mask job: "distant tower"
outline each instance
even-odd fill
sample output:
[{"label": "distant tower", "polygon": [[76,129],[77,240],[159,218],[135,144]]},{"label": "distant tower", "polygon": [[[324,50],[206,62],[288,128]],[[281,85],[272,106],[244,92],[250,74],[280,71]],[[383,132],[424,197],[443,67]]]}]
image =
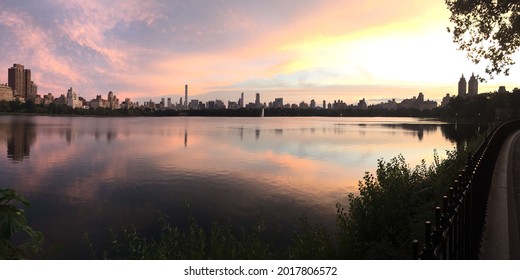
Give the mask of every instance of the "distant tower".
[{"label": "distant tower", "polygon": [[34,84],[31,80],[31,70],[29,69],[25,69],[24,72],[24,87],[25,93],[24,91],[23,96],[26,100],[28,99],[32,96],[32,92],[33,84]]},{"label": "distant tower", "polygon": [[323,100],[323,109],[326,109],[326,100]]},{"label": "distant tower", "polygon": [[255,103],[255,107],[258,108],[262,107],[261,106],[260,99],[260,94],[258,93],[256,93]]},{"label": "distant tower", "polygon": [[475,76],[474,77],[474,73],[472,73],[472,75],[469,80],[468,85],[468,95],[473,96],[477,95],[478,93],[478,82]]},{"label": "distant tower", "polygon": [[466,81],[463,75],[463,73],[459,81],[458,86],[458,96],[463,97],[466,95]]},{"label": "distant tower", "polygon": [[184,107],[187,111],[188,107],[188,85],[185,85],[185,94]]},{"label": "distant tower", "polygon": [[424,95],[421,91],[418,95],[417,101],[420,103],[424,102]]},{"label": "distant tower", "polygon": [[244,94],[242,91],[241,96],[239,102],[239,108],[244,108]]},{"label": "distant tower", "polygon": [[81,102],[78,97],[77,93],[74,91],[72,87],[68,90],[66,97],[66,102],[67,106],[74,108],[78,108],[81,107]]}]

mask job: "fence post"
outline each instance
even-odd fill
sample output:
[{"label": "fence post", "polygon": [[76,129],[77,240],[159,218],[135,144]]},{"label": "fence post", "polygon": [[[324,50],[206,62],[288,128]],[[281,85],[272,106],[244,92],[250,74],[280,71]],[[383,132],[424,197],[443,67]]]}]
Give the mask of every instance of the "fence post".
[{"label": "fence post", "polygon": [[426,259],[433,259],[432,245],[431,240],[431,234],[432,232],[431,223],[430,221],[426,221],[425,224],[425,244],[423,258]]},{"label": "fence post", "polygon": [[419,258],[419,241],[417,240],[413,240],[412,243],[412,256],[414,260],[418,260]]}]

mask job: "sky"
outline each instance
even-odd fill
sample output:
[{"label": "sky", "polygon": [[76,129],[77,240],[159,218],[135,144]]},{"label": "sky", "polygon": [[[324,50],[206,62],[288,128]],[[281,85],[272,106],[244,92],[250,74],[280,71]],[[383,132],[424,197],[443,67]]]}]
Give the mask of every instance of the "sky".
[{"label": "sky", "polygon": [[[0,83],[7,83],[7,69],[17,62],[30,69],[40,95],[50,92],[58,96],[72,86],[79,95],[89,100],[112,91],[122,100],[144,101],[170,97],[174,103],[184,96],[184,85],[189,84],[189,99],[236,101],[244,91],[246,103],[253,102],[257,92],[261,94],[262,102],[268,102],[282,96],[285,103],[310,102],[311,98],[318,102],[342,100],[350,104],[364,98],[371,104],[393,99],[410,98],[423,91],[426,99],[439,100],[448,93],[456,95],[459,76],[484,75],[485,64],[476,66],[466,59],[465,53],[458,50],[447,30],[450,14],[443,1],[403,0],[399,1],[353,0],[233,0],[123,0],[26,0],[22,1],[0,0]],[[520,73],[520,66],[512,67],[510,77],[501,76],[479,85],[479,92],[496,91],[501,84],[510,89],[519,86],[513,78]]]}]

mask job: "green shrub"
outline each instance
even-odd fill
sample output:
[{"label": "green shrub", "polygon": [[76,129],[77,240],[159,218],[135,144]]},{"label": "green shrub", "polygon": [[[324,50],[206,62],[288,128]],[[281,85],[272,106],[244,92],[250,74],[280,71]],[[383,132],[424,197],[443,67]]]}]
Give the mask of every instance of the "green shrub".
[{"label": "green shrub", "polygon": [[[33,256],[40,252],[43,239],[42,234],[38,231],[33,230],[27,223],[24,210],[19,205],[26,207],[30,205],[26,199],[11,189],[0,189],[0,259],[21,259]],[[16,242],[12,240],[15,238],[22,241]]]}]

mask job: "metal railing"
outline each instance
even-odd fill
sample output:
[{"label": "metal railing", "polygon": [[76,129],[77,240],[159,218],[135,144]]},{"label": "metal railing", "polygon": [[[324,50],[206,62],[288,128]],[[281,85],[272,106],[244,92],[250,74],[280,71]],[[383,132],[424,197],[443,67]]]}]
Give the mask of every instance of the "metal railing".
[{"label": "metal railing", "polygon": [[492,130],[474,154],[468,158],[467,164],[449,189],[447,194],[442,198],[442,206],[435,207],[435,217],[433,222],[425,221],[425,239],[422,249],[417,239],[412,242],[413,259],[478,259],[486,213],[489,191],[495,163],[501,148],[507,137],[520,128],[520,120],[504,123]]}]

